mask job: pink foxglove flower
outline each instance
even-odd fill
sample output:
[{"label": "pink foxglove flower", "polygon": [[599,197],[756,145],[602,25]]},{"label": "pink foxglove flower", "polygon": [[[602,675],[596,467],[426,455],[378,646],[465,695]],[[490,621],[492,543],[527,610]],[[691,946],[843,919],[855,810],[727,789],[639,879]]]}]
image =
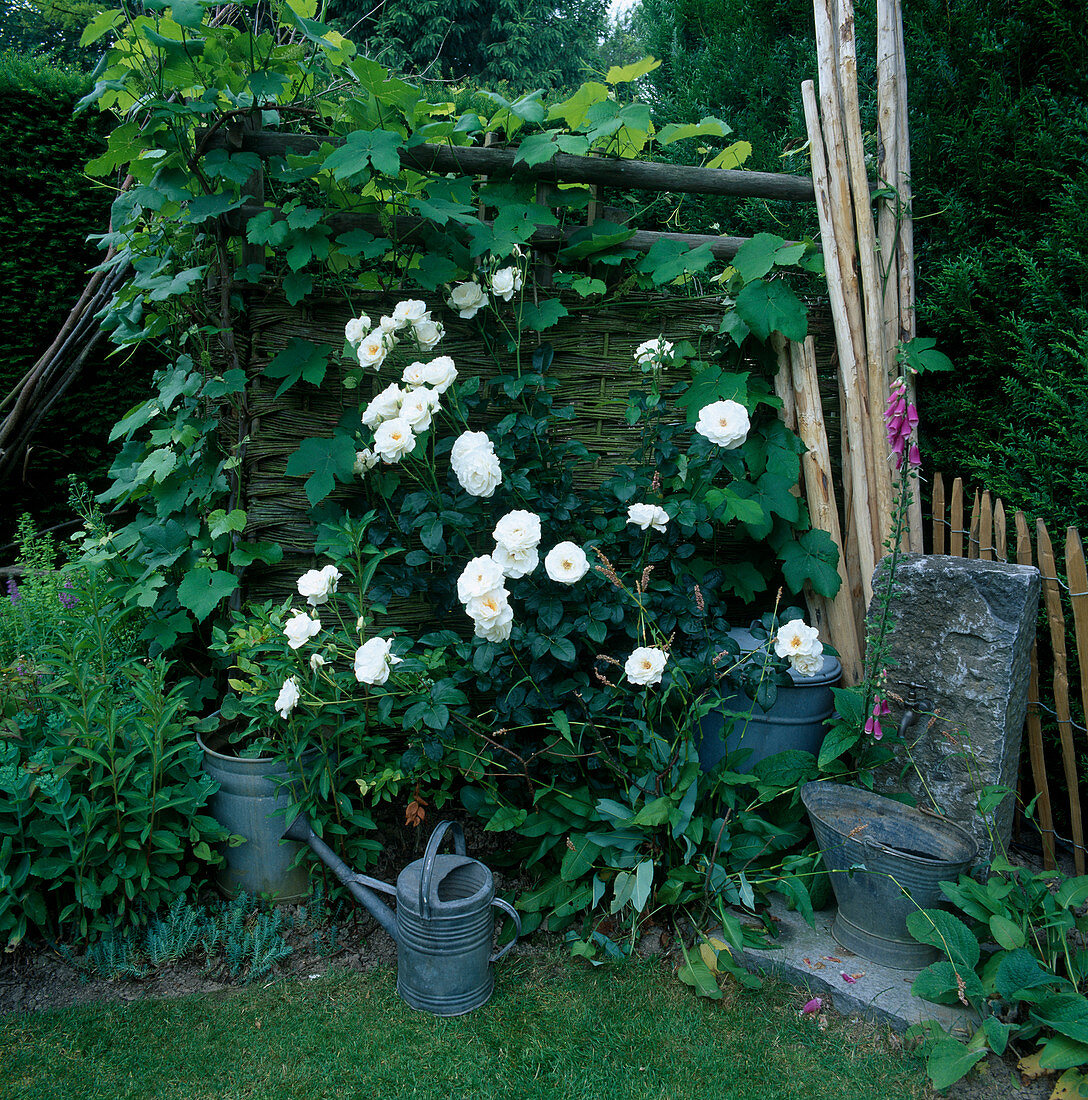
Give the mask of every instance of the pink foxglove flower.
[{"label": "pink foxglove flower", "polygon": [[887,432],[889,446],[896,457],[896,468],[901,469],[905,457],[909,467],[920,466],[920,455],[916,443],[911,442],[919,421],[917,409],[906,397],[906,385],[903,379],[899,378],[892,384],[884,416]]},{"label": "pink foxglove flower", "polygon": [[891,713],[887,701],[881,696],[875,695],[871,715],[867,720],[864,729],[866,733],[871,735],[874,740],[882,740],[883,732],[881,718]]},{"label": "pink foxglove flower", "polygon": [[801,1015],[814,1015],[819,1012],[822,1007],[822,999],[818,996],[811,999],[801,1008]]}]

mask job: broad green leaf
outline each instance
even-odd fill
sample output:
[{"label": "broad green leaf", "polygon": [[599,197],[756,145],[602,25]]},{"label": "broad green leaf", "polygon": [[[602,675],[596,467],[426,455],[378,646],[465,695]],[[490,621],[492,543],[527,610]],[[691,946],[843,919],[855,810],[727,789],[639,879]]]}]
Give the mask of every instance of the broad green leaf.
[{"label": "broad green leaf", "polygon": [[213,539],[231,532],[240,532],[244,530],[247,518],[245,510],[235,509],[228,514],[224,509],[217,509],[208,516],[209,533]]},{"label": "broad green leaf", "polygon": [[679,124],[671,123],[663,126],[656,136],[657,142],[662,145],[668,145],[678,141],[693,137],[724,137],[733,131],[724,121],[713,116],[706,116],[698,123]]},{"label": "broad green leaf", "polygon": [[315,346],[311,341],[295,337],[290,342],[286,348],[277,354],[263,370],[265,377],[283,379],[275,394],[275,400],[301,380],[315,386],[320,386],[325,377],[329,354],[334,350],[328,345]]},{"label": "broad green leaf", "polygon": [[761,232],[748,239],[738,250],[732,262],[733,266],[743,279],[747,283],[766,275],[775,266],[775,255],[778,249],[787,244],[783,238],[770,233]]},{"label": "broad green leaf", "polygon": [[568,849],[565,854],[562,862],[560,874],[564,881],[575,881],[584,875],[594,864],[600,852],[600,847],[589,840],[583,835],[573,835],[568,838]]},{"label": "broad green leaf", "polygon": [[538,306],[529,301],[523,302],[521,318],[523,328],[535,331],[542,331],[554,325],[560,320],[568,315],[568,311],[558,299],[545,299]]},{"label": "broad green leaf", "polygon": [[1021,927],[1001,914],[995,914],[990,918],[989,925],[991,933],[998,945],[1007,950],[1012,950],[1025,946],[1025,934]]},{"label": "broad green leaf", "polygon": [[277,217],[277,212],[272,210],[266,210],[251,217],[246,224],[246,239],[253,244],[266,244],[272,246],[282,245],[291,231],[286,219]]},{"label": "broad green leaf", "polygon": [[662,62],[650,56],[647,56],[638,61],[622,66],[611,66],[605,78],[609,85],[632,82],[659,68]]},{"label": "broad green leaf", "polygon": [[549,161],[555,156],[558,151],[555,132],[546,131],[528,136],[522,139],[514,159],[514,164],[523,163],[530,167]]},{"label": "broad green leaf", "polygon": [[908,932],[919,942],[936,947],[959,969],[973,970],[980,958],[980,947],[978,941],[965,924],[953,915],[942,910],[932,909],[923,909],[908,914],[907,919]]},{"label": "broad green leaf", "polygon": [[305,491],[311,506],[315,506],[332,492],[338,479],[344,483],[350,482],[353,476],[355,457],[355,448],[352,438],[342,433],[329,438],[308,438],[303,440],[298,450],[287,459],[286,472],[289,476],[309,476],[305,484]]},{"label": "broad green leaf", "polygon": [[928,966],[920,973],[911,986],[912,995],[934,1003],[950,1005],[960,1003],[958,978],[964,981],[964,993],[970,999],[976,1001],[985,999],[985,990],[975,971],[962,967],[958,969],[945,958]]},{"label": "broad green leaf", "polygon": [[945,1089],[965,1076],[975,1064],[987,1055],[985,1049],[970,1050],[957,1040],[950,1038],[939,1040],[927,1058],[926,1069],[934,1088]]},{"label": "broad green leaf", "polygon": [[777,331],[790,340],[801,343],[807,334],[807,314],[804,306],[793,291],[781,278],[769,281],[757,280],[744,286],[736,298],[735,311],[761,342],[766,342],[772,332]]},{"label": "broad green leaf", "polygon": [[1060,993],[1046,998],[1034,1005],[1030,1011],[1033,1019],[1046,1025],[1055,1031],[1079,1043],[1088,1044],[1088,999],[1077,993]]},{"label": "broad green leaf", "polygon": [[714,366],[710,366],[694,375],[692,383],[675,401],[676,405],[687,410],[687,421],[693,424],[697,419],[701,409],[712,403],[723,400],[732,400],[746,406],[748,402],[748,373],[736,373]]},{"label": "broad green leaf", "polygon": [[1058,1070],[1088,1066],[1088,1044],[1076,1041],[1061,1035],[1048,1039],[1038,1052],[1038,1064],[1042,1069]]},{"label": "broad green leaf", "polygon": [[183,606],[193,613],[198,622],[202,622],[222,600],[230,596],[238,585],[238,578],[225,570],[214,570],[196,567],[189,571],[178,585],[177,593],[178,599]]},{"label": "broad green leaf", "polygon": [[357,130],[349,134],[344,144],[329,155],[322,165],[323,170],[331,171],[336,180],[350,180],[371,170],[395,178],[400,172],[399,150],[405,140],[394,132],[386,130]]},{"label": "broad green leaf", "polygon": [[598,82],[587,82],[582,85],[566,100],[552,106],[548,112],[548,121],[560,119],[572,130],[580,128],[584,122],[588,111],[594,105],[609,98],[609,90],[605,85]]},{"label": "broad green leaf", "polygon": [[590,277],[583,277],[578,279],[571,284],[571,289],[575,291],[578,295],[584,298],[596,295],[604,294],[607,288],[606,284],[602,280]]},{"label": "broad green leaf", "polygon": [[903,368],[920,374],[929,371],[949,371],[953,369],[953,363],[949,357],[935,348],[936,339],[928,337],[916,337],[900,346],[898,354],[899,362]]},{"label": "broad green leaf", "polygon": [[313,288],[313,281],[311,275],[293,271],[285,276],[282,283],[285,296],[289,304],[293,306],[310,294]]},{"label": "broad green leaf", "polygon": [[1088,901],[1088,876],[1079,876],[1065,879],[1059,887],[1055,896],[1057,901],[1063,908],[1078,907]]},{"label": "broad green leaf", "polygon": [[660,797],[648,803],[637,813],[631,821],[631,825],[656,826],[668,821],[670,812],[672,808],[672,800],[667,797]]},{"label": "broad green leaf", "polygon": [[152,451],[143,461],[140,465],[137,472],[137,480],[142,481],[152,477],[156,484],[161,483],[178,465],[178,455],[171,447],[164,447]]},{"label": "broad green leaf", "polygon": [[808,581],[818,594],[831,598],[837,593],[841,584],[841,578],[838,572],[838,550],[830,535],[820,529],[811,529],[781,547],[778,552],[784,576],[792,591],[800,592]]},{"label": "broad green leaf", "polygon": [[366,259],[381,258],[391,246],[391,242],[388,238],[377,237],[363,229],[353,229],[338,235],[335,242],[340,252],[347,256],[362,256]]},{"label": "broad green leaf", "polygon": [[493,813],[484,826],[484,831],[503,832],[518,828],[525,820],[528,812],[523,808],[501,807]]},{"label": "broad green leaf", "polygon": [[561,262],[572,262],[614,248],[630,239],[635,231],[626,227],[601,219],[589,226],[582,227],[573,232],[559,255]]},{"label": "broad green leaf", "polygon": [[723,995],[715,977],[697,953],[686,954],[686,960],[684,965],[677,974],[681,981],[695,989],[697,995],[715,1000],[721,999]]},{"label": "broad green leaf", "polygon": [[83,30],[79,43],[81,47],[89,46],[120,25],[125,21],[125,13],[120,9],[108,9],[98,13]]},{"label": "broad green leaf", "polygon": [[708,243],[690,249],[685,243],[668,238],[659,238],[654,243],[645,257],[637,266],[637,270],[649,276],[654,286],[661,286],[672,282],[686,274],[696,274],[706,269],[713,261],[713,254]]},{"label": "broad green leaf", "polygon": [[640,861],[636,867],[634,876],[635,882],[631,897],[632,904],[637,913],[643,912],[651,895],[654,872],[654,862],[650,859],[645,859]]},{"label": "broad green leaf", "polygon": [[704,167],[722,170],[734,170],[742,166],[752,154],[753,148],[751,143],[742,140],[733,143],[720,152],[707,163]]},{"label": "broad green leaf", "polygon": [[999,995],[1011,1001],[1016,1000],[1021,992],[1047,986],[1057,981],[1056,977],[1041,967],[1038,961],[1030,951],[1023,948],[1012,951],[1002,959],[994,979],[994,988]]}]

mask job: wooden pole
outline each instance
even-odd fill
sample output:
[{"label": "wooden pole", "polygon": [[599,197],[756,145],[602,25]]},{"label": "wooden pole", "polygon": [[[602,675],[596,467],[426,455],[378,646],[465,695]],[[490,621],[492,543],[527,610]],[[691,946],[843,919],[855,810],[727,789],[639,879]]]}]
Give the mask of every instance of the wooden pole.
[{"label": "wooden pole", "polygon": [[991,494],[987,489],[981,496],[979,539],[979,558],[985,560],[993,560],[992,543],[993,520]]},{"label": "wooden pole", "polygon": [[1070,815],[1070,825],[1074,847],[1074,866],[1078,875],[1085,873],[1085,850],[1076,755],[1072,736],[1065,626],[1054,556],[1050,536],[1041,518],[1036,525],[1036,541],[1049,627],[1054,665],[1053,688],[1056,715],[1061,739],[1063,766],[1068,792]]},{"label": "wooden pole", "polygon": [[[1026,720],[1029,755],[1033,781],[1036,793],[1036,808],[1043,850],[1044,867],[1052,870],[1055,866],[1054,846],[1055,834],[1052,807],[1046,768],[1039,711],[1039,677],[1037,640],[1033,640],[1030,657],[1029,699]],[[1023,513],[1018,510],[1015,514],[1017,562],[1029,566],[1033,565],[1031,543],[1028,525]]]},{"label": "wooden pole", "polygon": [[1007,539],[1007,524],[1004,505],[1002,500],[998,498],[995,503],[993,516],[994,534],[995,559],[1004,562],[1008,562]]},{"label": "wooden pole", "polygon": [[950,512],[950,544],[949,555],[963,558],[963,537],[964,533],[963,520],[963,486],[962,479],[957,477],[953,482]]},{"label": "wooden pole", "polygon": [[979,548],[980,544],[979,535],[980,521],[979,517],[980,509],[980,498],[978,490],[976,490],[970,515],[970,522],[967,547],[967,558],[972,559],[977,559],[979,555]]},{"label": "wooden pole", "polygon": [[[856,278],[852,262],[853,242],[852,231],[844,240],[839,236],[844,208],[842,192],[845,182],[841,164],[833,168],[825,154],[824,129],[834,132],[835,126],[825,113],[822,128],[812,81],[802,83],[802,92],[817,198],[817,211],[824,248],[825,266],[842,386],[843,460],[850,465],[851,490],[845,502],[852,515],[853,528],[858,532],[857,538],[847,540],[858,559],[858,574],[847,574],[860,583],[863,602],[866,608],[872,597],[872,579],[876,563],[872,533],[873,521],[866,488],[870,481],[868,463],[873,452],[868,440],[868,411],[861,385],[860,363],[864,361],[864,347]],[[830,21],[817,18],[818,35],[830,34]],[[835,98],[830,93],[825,97],[821,89],[821,100]]]},{"label": "wooden pole", "polygon": [[793,342],[788,347],[799,434],[807,449],[802,458],[806,496],[813,525],[829,533],[839,552],[840,587],[835,596],[825,601],[830,636],[842,663],[844,685],[857,684],[863,677],[861,645],[857,631],[831,470],[830,454],[818,384],[814,338],[808,337],[803,346]]},{"label": "wooden pole", "polygon": [[933,478],[932,498],[932,553],[940,555],[945,554],[945,519],[944,515],[945,503],[945,488],[942,473],[936,472]]},{"label": "wooden pole", "polygon": [[837,40],[838,46],[838,71],[847,159],[858,254],[864,312],[868,400],[871,438],[874,450],[873,470],[876,477],[870,486],[875,508],[873,535],[875,555],[880,556],[883,543],[890,534],[893,504],[892,481],[883,415],[888,393],[888,380],[882,303],[883,295],[876,261],[877,245],[866,167],[858,97],[853,0],[838,0]]}]

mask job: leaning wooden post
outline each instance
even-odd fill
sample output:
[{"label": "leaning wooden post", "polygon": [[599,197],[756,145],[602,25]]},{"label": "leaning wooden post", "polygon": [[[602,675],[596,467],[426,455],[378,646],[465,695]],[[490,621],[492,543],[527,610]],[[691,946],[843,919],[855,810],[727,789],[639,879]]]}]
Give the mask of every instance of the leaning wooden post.
[{"label": "leaning wooden post", "polygon": [[[871,460],[872,447],[868,445],[868,410],[861,387],[858,353],[864,354],[856,287],[856,276],[852,267],[852,237],[840,247],[836,214],[837,204],[832,195],[833,184],[824,148],[824,141],[813,83],[808,80],[802,84],[802,95],[809,138],[818,217],[824,249],[826,275],[844,397],[842,412],[845,468],[848,461],[851,487],[845,502],[852,515],[852,527],[858,533],[851,546],[858,556],[858,578],[865,607],[872,599],[872,578],[876,562],[872,534],[873,526],[867,489],[869,483],[867,454]],[[831,22],[818,19],[816,24],[829,34]]]},{"label": "leaning wooden post", "polygon": [[802,458],[806,496],[813,525],[828,532],[839,553],[838,570],[841,584],[835,596],[825,601],[830,635],[839,655],[843,671],[843,684],[859,683],[863,675],[861,647],[854,615],[845,555],[831,470],[830,454],[818,385],[814,339],[810,336],[803,345],[790,343],[789,354],[799,434],[807,449]]}]

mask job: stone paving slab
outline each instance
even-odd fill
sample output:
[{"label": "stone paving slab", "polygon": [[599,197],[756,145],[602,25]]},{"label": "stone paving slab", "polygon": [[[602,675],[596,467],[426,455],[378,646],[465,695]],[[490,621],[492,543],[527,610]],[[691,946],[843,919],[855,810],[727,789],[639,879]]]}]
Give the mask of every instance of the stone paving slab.
[{"label": "stone paving slab", "polygon": [[[830,933],[835,914],[834,908],[815,913],[816,929],[812,928],[798,912],[789,910],[776,898],[770,909],[779,932],[776,950],[745,949],[742,962],[751,971],[772,973],[786,982],[808,990],[842,1015],[859,1017],[889,1025],[899,1032],[923,1020],[932,1019],[958,1034],[969,1033],[978,1017],[970,1009],[934,1004],[912,995],[909,988],[919,972],[892,969],[861,958],[838,945]],[[840,976],[844,972],[859,977],[850,984]]]}]

